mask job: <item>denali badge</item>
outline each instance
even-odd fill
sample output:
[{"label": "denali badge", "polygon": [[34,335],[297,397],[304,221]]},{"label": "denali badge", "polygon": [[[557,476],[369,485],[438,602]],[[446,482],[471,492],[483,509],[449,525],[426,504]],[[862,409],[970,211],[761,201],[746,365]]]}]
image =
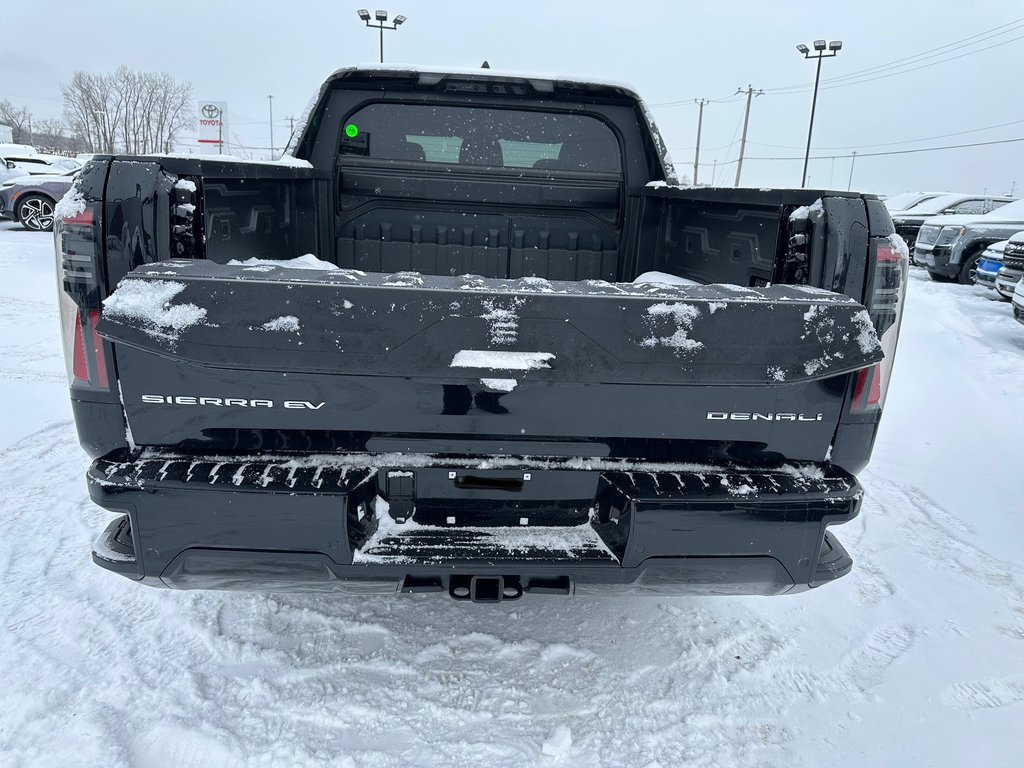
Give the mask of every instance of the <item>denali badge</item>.
[{"label": "denali badge", "polygon": [[[213,397],[183,396],[144,395],[141,396],[142,402],[152,404],[209,406],[224,407],[255,407],[274,408],[275,404],[273,400],[261,399],[227,398]],[[293,401],[287,400],[282,402],[285,409],[303,409],[318,410],[324,406],[326,402],[314,403],[306,401]]]},{"label": "denali badge", "polygon": [[756,421],[760,420],[769,421],[817,422],[823,420],[823,414],[807,415],[803,413],[778,413],[768,412],[764,413],[748,412],[722,412],[708,411],[706,420],[749,420]]}]

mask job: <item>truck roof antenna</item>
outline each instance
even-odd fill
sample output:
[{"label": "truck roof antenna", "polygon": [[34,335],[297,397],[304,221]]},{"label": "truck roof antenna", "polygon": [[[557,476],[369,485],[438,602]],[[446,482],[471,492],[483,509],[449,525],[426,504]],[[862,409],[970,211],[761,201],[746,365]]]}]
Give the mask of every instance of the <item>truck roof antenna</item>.
[{"label": "truck roof antenna", "polygon": [[489,62],[486,60],[482,63],[481,68],[484,69],[489,69],[491,68]]}]

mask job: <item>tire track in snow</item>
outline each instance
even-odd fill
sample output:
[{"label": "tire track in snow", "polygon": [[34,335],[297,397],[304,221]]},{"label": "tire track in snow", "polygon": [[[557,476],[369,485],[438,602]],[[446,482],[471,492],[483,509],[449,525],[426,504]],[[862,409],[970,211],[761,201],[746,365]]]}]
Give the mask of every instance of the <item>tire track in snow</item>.
[{"label": "tire track in snow", "polygon": [[[887,480],[875,478],[871,481],[884,490],[884,497],[905,510],[902,534],[924,558],[924,562],[953,571],[964,578],[974,581],[1002,596],[1010,607],[1016,621],[1010,624],[995,624],[992,628],[997,632],[1012,639],[1024,640],[1024,591],[1017,575],[1018,569],[1012,564],[999,561],[968,540],[974,528],[944,508],[915,487],[904,487]],[[941,699],[946,705],[962,709],[984,709],[1002,707],[1024,701],[1024,675],[954,683],[943,692]]]}]

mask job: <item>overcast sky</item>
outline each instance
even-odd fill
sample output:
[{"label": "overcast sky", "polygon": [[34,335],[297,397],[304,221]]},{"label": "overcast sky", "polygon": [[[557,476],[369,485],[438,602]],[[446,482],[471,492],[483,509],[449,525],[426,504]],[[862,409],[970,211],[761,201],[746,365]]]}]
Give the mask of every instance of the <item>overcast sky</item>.
[{"label": "overcast sky", "polygon": [[[653,107],[680,173],[691,174],[697,122],[696,97],[726,99],[748,83],[767,92],[753,100],[742,185],[799,186],[811,99],[810,89],[771,90],[813,82],[814,68],[794,47],[821,38],[843,40],[842,52],[823,64],[812,154],[844,156],[810,161],[811,186],[846,188],[851,166],[850,151],[857,150],[853,187],[885,193],[916,189],[1001,193],[1024,188],[1024,142],[924,153],[868,157],[867,153],[1024,137],[1024,112],[1016,87],[1023,60],[1024,5],[1019,0],[843,2],[612,2],[604,0],[485,2],[403,0],[386,8],[409,18],[398,31],[385,33],[385,62],[476,67],[486,58],[494,68],[571,74],[631,82],[652,106],[682,100],[682,105]],[[61,113],[60,85],[76,70],[109,71],[120,65],[167,72],[193,83],[196,98],[228,101],[232,141],[251,146],[269,146],[268,94],[274,94],[275,144],[283,144],[289,115],[298,115],[325,76],[340,66],[376,61],[378,38],[355,15],[360,5],[343,0],[235,1],[48,0],[44,5],[4,1],[0,16],[0,97],[28,106],[40,119]],[[709,181],[717,159],[717,183],[733,184],[744,102],[740,99],[710,103],[705,113],[700,181]],[[933,64],[902,75],[881,68],[858,77],[874,81],[828,87],[828,81],[941,47],[949,46],[901,68]],[[960,42],[1020,18],[1016,25]]]}]

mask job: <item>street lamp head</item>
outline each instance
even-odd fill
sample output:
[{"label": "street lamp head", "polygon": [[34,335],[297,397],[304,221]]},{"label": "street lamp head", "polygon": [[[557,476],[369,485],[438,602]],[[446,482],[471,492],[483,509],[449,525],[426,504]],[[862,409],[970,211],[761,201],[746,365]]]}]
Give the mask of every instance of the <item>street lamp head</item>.
[{"label": "street lamp head", "polygon": [[805,44],[800,44],[796,46],[798,52],[805,55],[809,53],[809,49]]},{"label": "street lamp head", "polygon": [[829,50],[834,52],[839,51],[842,47],[842,41],[838,40],[834,40],[829,43]]},{"label": "street lamp head", "polygon": [[375,10],[375,18],[379,21],[386,21],[388,17],[388,12],[385,10]]},{"label": "street lamp head", "polygon": [[357,13],[360,19],[364,21],[369,21],[371,17],[367,9],[358,9]]},{"label": "street lamp head", "polygon": [[406,17],[403,15],[399,15],[394,18],[394,23],[396,27],[400,25],[406,21]]},{"label": "street lamp head", "polygon": [[824,51],[826,48],[826,40],[816,40],[813,42],[813,46],[816,51]]}]

